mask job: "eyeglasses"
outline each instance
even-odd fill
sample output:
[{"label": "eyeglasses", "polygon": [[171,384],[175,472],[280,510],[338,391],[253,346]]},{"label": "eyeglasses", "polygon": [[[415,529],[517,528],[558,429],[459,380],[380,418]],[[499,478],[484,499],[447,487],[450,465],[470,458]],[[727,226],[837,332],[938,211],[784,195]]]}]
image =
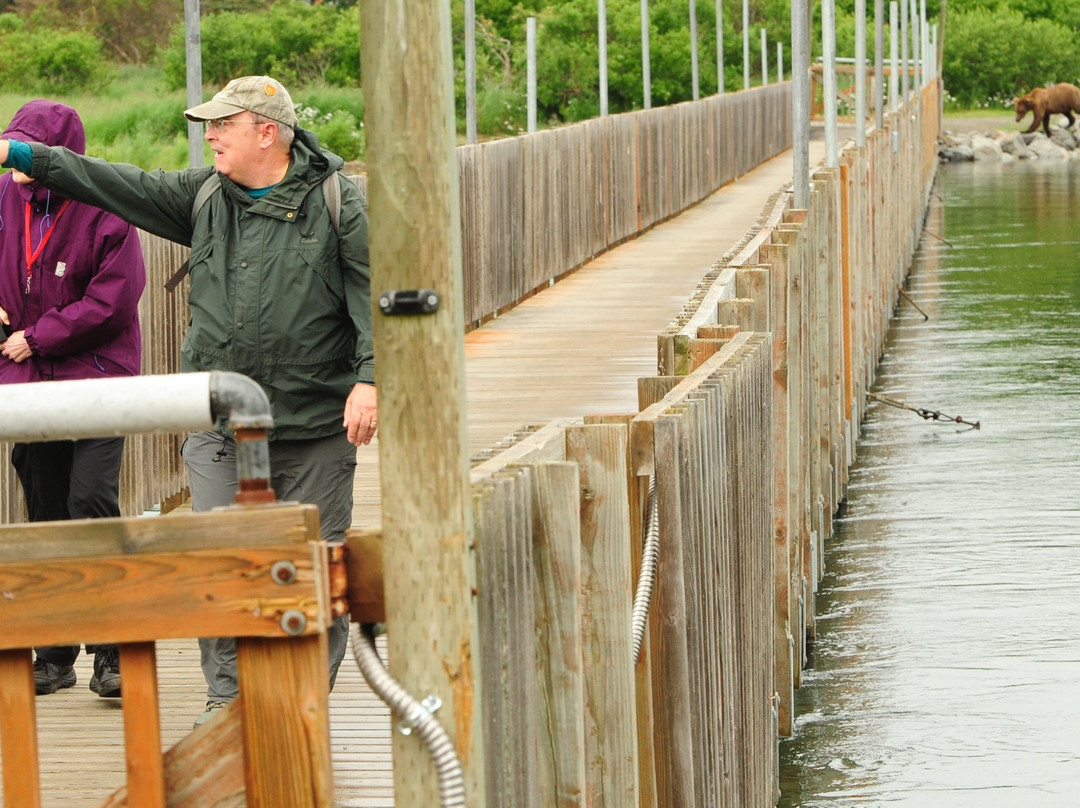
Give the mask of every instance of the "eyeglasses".
[{"label": "eyeglasses", "polygon": [[213,131],[219,133],[223,132],[228,126],[245,124],[254,125],[260,125],[260,122],[247,120],[221,119],[204,120],[204,131]]}]

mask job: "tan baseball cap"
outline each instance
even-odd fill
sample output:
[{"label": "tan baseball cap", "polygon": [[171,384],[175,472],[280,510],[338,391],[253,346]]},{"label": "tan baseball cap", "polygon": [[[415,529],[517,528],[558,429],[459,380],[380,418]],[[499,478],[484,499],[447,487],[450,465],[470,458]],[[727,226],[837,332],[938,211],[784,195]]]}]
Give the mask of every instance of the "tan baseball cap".
[{"label": "tan baseball cap", "polygon": [[209,101],[186,110],[184,116],[193,121],[202,121],[225,118],[245,110],[265,116],[290,127],[297,127],[298,121],[292,100],[287,90],[276,80],[268,76],[247,76],[232,80]]}]

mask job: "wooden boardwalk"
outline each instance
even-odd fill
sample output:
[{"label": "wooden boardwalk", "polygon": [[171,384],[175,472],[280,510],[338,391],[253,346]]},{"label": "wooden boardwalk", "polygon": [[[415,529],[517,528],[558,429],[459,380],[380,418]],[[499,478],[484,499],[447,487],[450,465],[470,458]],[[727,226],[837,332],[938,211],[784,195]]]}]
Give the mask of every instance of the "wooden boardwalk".
[{"label": "wooden boardwalk", "polygon": [[[790,182],[792,159],[789,150],[722,188],[695,207],[599,257],[545,291],[467,335],[465,348],[469,447],[473,454],[493,446],[522,427],[561,418],[637,411],[637,378],[656,375],[656,337],[679,312],[706,271],[748,232],[761,213],[768,197]],[[124,782],[123,729],[119,701],[102,700],[87,690],[91,661],[84,655],[77,664],[79,681],[75,688],[37,699],[44,806],[96,806]],[[391,721],[388,710],[369,692],[351,658],[346,659],[331,697],[331,727],[337,806],[344,808],[390,808],[393,804],[390,746]],[[187,735],[205,700],[197,643],[193,640],[158,644],[163,742],[168,748]],[[359,452],[354,527],[375,527],[381,522],[378,455],[375,444]],[[823,153],[822,143],[811,142],[811,165],[817,164]]]}]

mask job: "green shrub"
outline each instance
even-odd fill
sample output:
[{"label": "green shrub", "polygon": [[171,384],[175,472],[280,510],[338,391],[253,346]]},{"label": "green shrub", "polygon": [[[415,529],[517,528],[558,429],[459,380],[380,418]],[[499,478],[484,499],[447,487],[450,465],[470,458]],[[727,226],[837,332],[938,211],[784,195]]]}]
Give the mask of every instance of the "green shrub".
[{"label": "green shrub", "polygon": [[477,131],[489,136],[515,136],[524,133],[527,129],[527,98],[521,91],[500,87],[486,87],[477,89]]},{"label": "green shrub", "polygon": [[942,68],[944,85],[955,105],[962,107],[1008,104],[1012,98],[1033,88],[1062,81],[1075,82],[1080,78],[1080,59],[1074,46],[1072,32],[1062,24],[1046,19],[1028,20],[1020,12],[1006,8],[993,11],[977,8],[948,15],[945,53]]},{"label": "green shrub", "polygon": [[365,151],[365,137],[362,123],[349,112],[339,109],[324,114],[314,107],[299,105],[297,109],[300,126],[315,133],[321,146],[350,161],[362,159]]},{"label": "green shrub", "polygon": [[113,71],[103,59],[100,44],[93,36],[79,32],[42,30],[28,33],[21,21],[12,19],[12,15],[0,15],[0,47],[6,54],[0,66],[0,80],[6,85],[16,85],[26,91],[52,95],[83,90],[104,85],[112,78]]},{"label": "green shrub", "polygon": [[[359,85],[359,28],[356,11],[325,5],[309,5],[291,0],[280,0],[268,9],[258,12],[223,12],[205,17],[201,24],[203,82],[219,88],[233,78],[245,75],[272,75],[287,86],[313,82],[324,82],[339,86]],[[186,84],[185,41],[183,29],[179,26],[173,35],[163,57],[164,78],[169,87],[180,89]]]}]

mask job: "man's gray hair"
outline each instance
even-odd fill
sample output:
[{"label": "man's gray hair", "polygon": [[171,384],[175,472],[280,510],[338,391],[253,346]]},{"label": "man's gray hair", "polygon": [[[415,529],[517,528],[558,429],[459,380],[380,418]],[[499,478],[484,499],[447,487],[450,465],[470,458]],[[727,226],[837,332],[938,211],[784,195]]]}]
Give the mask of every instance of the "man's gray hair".
[{"label": "man's gray hair", "polygon": [[256,123],[274,123],[277,127],[277,132],[276,141],[285,147],[285,151],[289,151],[295,135],[295,128],[270,117],[256,113],[251,112],[253,118]]}]

